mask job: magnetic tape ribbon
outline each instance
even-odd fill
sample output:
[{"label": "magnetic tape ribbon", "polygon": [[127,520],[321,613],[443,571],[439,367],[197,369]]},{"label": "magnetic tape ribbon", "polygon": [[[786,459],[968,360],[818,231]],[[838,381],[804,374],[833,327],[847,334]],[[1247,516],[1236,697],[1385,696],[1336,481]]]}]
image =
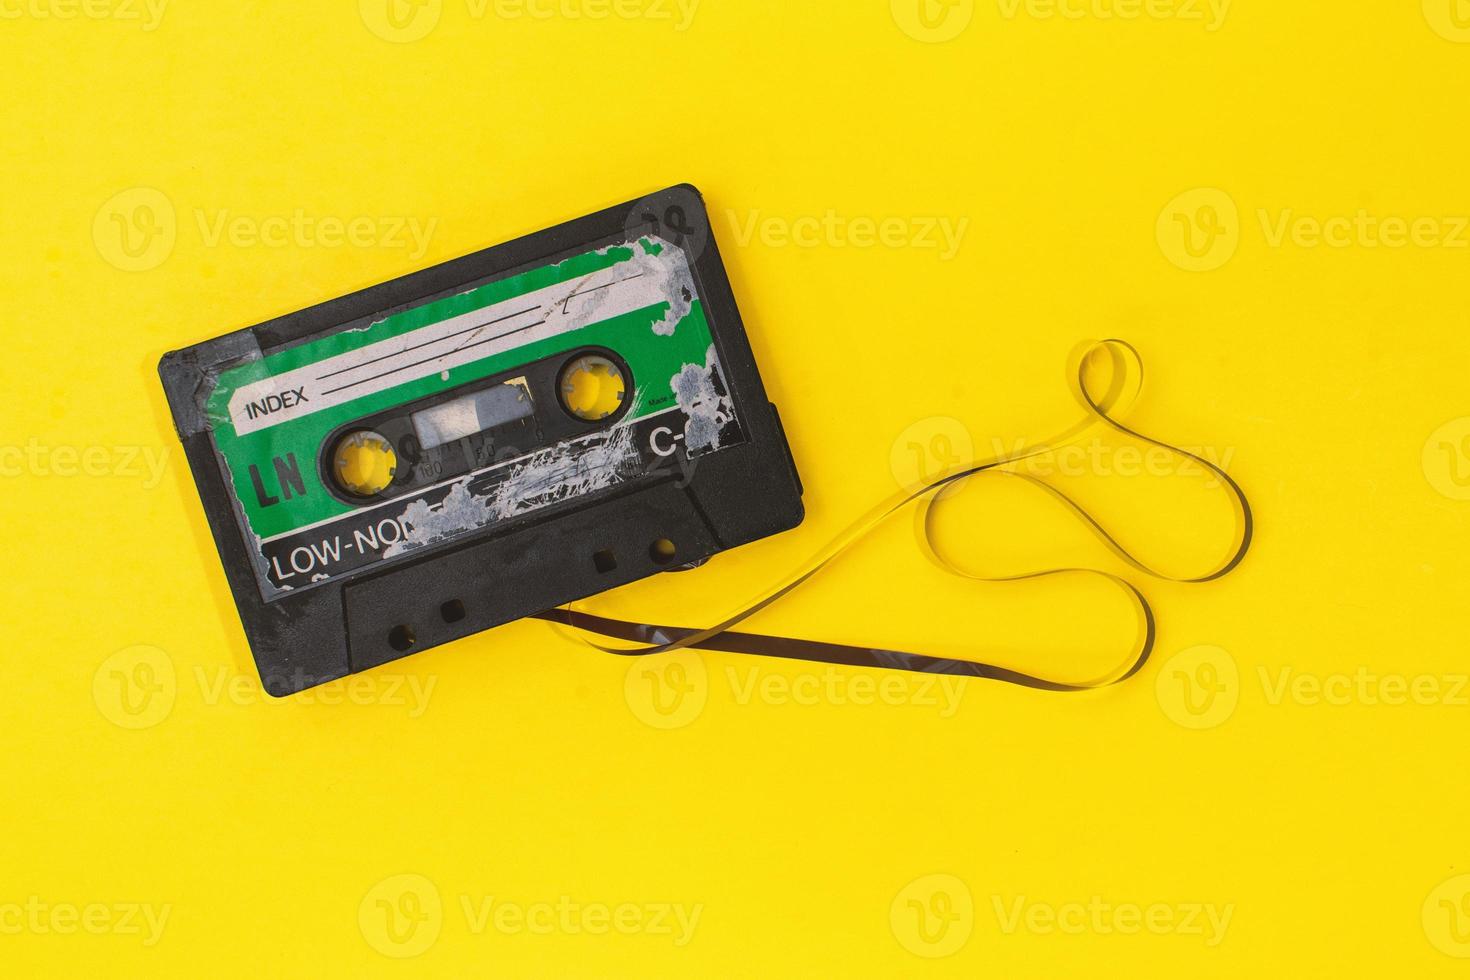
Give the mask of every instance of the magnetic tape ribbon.
[{"label": "magnetic tape ribbon", "polygon": [[[1045,442],[948,473],[912,491],[903,491],[878,505],[843,532],[786,581],[713,627],[696,629],[631,622],[560,608],[538,614],[538,618],[615,640],[641,645],[627,649],[586,640],[603,651],[628,656],[644,656],[693,648],[840,665],[974,676],[1044,691],[1073,692],[1103,689],[1130,679],[1145,666],[1156,644],[1156,620],[1151,606],[1141,590],[1119,574],[1085,567],[1062,567],[1009,576],[983,577],[961,569],[942,552],[934,537],[934,515],[946,492],[979,475],[997,474],[1020,479],[1049,493],[1095,534],[1112,553],[1137,572],[1156,579],[1180,584],[1202,584],[1225,577],[1243,561],[1253,541],[1253,515],[1245,492],[1224,469],[1201,456],[1140,433],[1116,420],[1140,393],[1143,377],[1142,359],[1137,350],[1123,340],[1109,339],[1079,348],[1072,374],[1073,392],[1087,412],[1079,423]],[[1120,668],[1092,681],[1068,683],[978,661],[939,658],[901,651],[735,631],[734,627],[797,589],[891,516],[912,504],[916,505],[921,543],[928,557],[951,574],[981,582],[1015,582],[1069,575],[1089,575],[1103,578],[1123,590],[1137,606],[1140,628],[1136,652]],[[1006,468],[1059,451],[1099,424],[1197,463],[1221,481],[1230,493],[1237,512],[1236,543],[1228,559],[1211,572],[1193,577],[1169,576],[1138,559],[1071,496],[1033,475]],[[1101,397],[1094,396],[1087,380],[1089,362],[1101,353],[1111,358],[1110,384]]]}]

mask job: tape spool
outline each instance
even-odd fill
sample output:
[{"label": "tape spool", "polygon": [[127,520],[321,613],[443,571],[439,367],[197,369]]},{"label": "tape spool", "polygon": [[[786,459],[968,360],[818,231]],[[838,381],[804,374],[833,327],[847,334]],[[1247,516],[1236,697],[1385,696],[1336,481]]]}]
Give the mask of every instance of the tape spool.
[{"label": "tape spool", "polygon": [[562,370],[559,378],[558,389],[563,407],[576,418],[591,422],[604,420],[616,413],[624,404],[628,387],[628,380],[623,369],[609,358],[594,354],[587,354],[570,361]]},{"label": "tape spool", "polygon": [[398,456],[392,445],[384,436],[370,430],[357,430],[346,435],[338,441],[333,451],[331,472],[339,488],[351,496],[367,498],[383,492],[392,484],[397,472]]}]

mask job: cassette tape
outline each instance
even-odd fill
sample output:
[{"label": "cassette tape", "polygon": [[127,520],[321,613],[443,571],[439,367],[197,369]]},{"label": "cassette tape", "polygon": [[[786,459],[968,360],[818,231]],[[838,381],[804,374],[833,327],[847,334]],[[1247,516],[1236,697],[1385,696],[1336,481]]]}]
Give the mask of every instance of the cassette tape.
[{"label": "cassette tape", "polygon": [[265,690],[285,695],[658,573],[701,563],[716,553],[795,527],[804,519],[801,484],[775,406],[768,401],[698,190],[684,185],[163,356],[159,374]]}]

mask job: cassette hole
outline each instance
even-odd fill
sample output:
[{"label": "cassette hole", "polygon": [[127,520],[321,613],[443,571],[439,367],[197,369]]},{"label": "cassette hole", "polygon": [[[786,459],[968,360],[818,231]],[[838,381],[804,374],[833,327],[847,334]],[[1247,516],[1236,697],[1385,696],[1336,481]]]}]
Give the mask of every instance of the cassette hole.
[{"label": "cassette hole", "polygon": [[394,627],[389,633],[388,638],[390,646],[398,652],[405,652],[411,649],[416,643],[416,637],[412,627],[402,624]]},{"label": "cassette hole", "polygon": [[674,543],[665,537],[655,541],[650,545],[649,552],[651,559],[658,565],[668,565],[674,562],[677,556],[677,549]]},{"label": "cassette hole", "polygon": [[598,572],[603,573],[608,573],[614,571],[617,567],[617,562],[616,557],[613,551],[609,549],[605,549],[595,553],[593,556],[594,565]]},{"label": "cassette hole", "polygon": [[454,599],[441,604],[440,611],[443,621],[450,624],[462,621],[466,616],[466,610],[463,601],[458,599]]},{"label": "cassette hole", "polygon": [[609,358],[594,354],[577,357],[564,366],[558,380],[559,395],[564,409],[575,418],[588,422],[596,422],[610,418],[622,409],[628,396],[629,380],[623,369]]},{"label": "cassette hole", "polygon": [[369,430],[358,430],[349,433],[338,441],[332,453],[331,473],[338,487],[348,495],[359,498],[372,497],[385,491],[392,485],[398,470],[398,456],[391,442],[379,433]]}]

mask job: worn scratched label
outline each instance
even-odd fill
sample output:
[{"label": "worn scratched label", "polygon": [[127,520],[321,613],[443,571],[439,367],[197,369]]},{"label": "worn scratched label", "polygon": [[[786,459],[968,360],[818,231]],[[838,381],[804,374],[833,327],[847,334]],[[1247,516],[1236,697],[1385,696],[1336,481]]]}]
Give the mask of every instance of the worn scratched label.
[{"label": "worn scratched label", "polygon": [[[349,324],[331,334],[222,371],[205,405],[214,444],[235,496],[239,523],[266,600],[449,543],[486,527],[616,487],[658,471],[675,473],[694,458],[744,441],[687,257],[678,247],[650,235],[498,279],[382,317]],[[610,348],[626,361],[635,383],[631,407],[615,426],[515,456],[490,460],[470,472],[413,490],[408,496],[356,507],[326,490],[317,465],[325,443],[342,425],[513,370],[519,366],[588,347]]]}]

